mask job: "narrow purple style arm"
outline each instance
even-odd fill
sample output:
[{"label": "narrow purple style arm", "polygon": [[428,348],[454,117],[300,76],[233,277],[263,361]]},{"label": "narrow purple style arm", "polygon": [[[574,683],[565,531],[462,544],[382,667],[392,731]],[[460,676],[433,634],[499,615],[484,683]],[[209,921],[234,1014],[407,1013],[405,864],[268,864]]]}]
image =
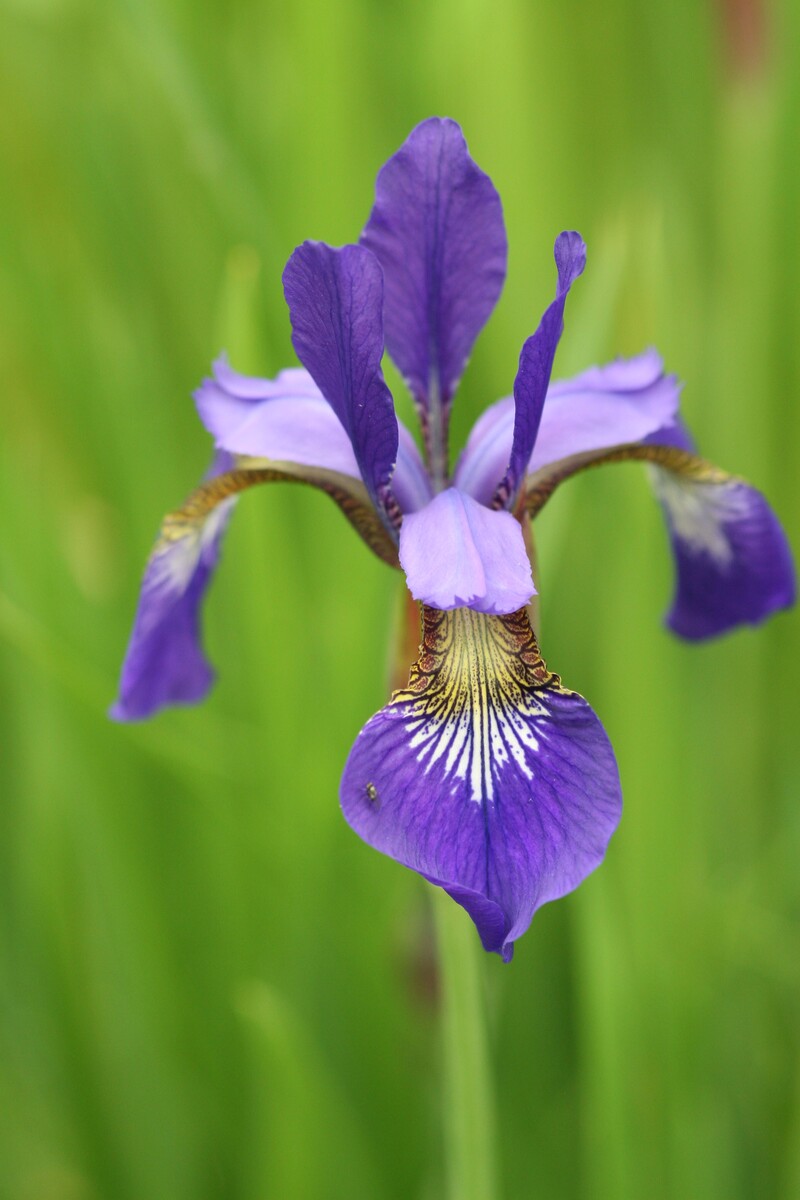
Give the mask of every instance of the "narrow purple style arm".
[{"label": "narrow purple style arm", "polygon": [[493,503],[496,508],[512,506],[525,475],[537,436],[556,351],[563,329],[563,316],[566,299],[572,284],[583,272],[586,260],[586,246],[577,232],[563,232],[556,239],[554,253],[558,275],[556,297],[545,312],[535,333],[526,340],[521,351],[518,370],[514,385],[515,418],[511,454],[505,475],[498,487]]},{"label": "narrow purple style arm", "polygon": [[398,455],[398,429],[393,400],[380,369],[383,350],[383,278],[379,261],[365,247],[350,245],[337,249],[320,242],[305,242],[292,253],[283,274],[284,290],[291,317],[293,345],[299,357],[339,419],[349,437],[366,489],[391,528],[398,522],[389,483]]},{"label": "narrow purple style arm", "polygon": [[507,245],[501,201],[489,177],[471,159],[460,127],[450,119],[432,118],[421,123],[382,168],[377,178],[375,203],[361,239],[381,262],[386,284],[385,323],[387,348],[414,395],[425,429],[438,423],[443,439],[448,409],[476,338],[497,303],[506,275]]}]

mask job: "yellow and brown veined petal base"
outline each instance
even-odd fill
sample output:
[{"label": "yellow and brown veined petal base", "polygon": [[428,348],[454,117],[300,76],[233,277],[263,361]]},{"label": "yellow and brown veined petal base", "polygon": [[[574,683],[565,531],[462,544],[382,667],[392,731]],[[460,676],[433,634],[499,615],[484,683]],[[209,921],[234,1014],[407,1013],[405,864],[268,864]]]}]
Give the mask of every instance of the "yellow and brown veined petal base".
[{"label": "yellow and brown veined petal base", "polygon": [[420,605],[422,612],[421,643],[417,662],[411,667],[408,684],[392,696],[392,703],[413,702],[421,718],[444,720],[467,713],[476,715],[483,735],[476,748],[475,764],[484,780],[482,788],[488,795],[492,792],[490,738],[498,734],[490,727],[510,711],[515,712],[533,700],[537,691],[546,688],[562,691],[560,677],[549,671],[541,654],[525,608],[503,617],[486,616],[468,608],[443,611]]},{"label": "yellow and brown veined petal base", "polygon": [[368,547],[388,565],[399,568],[396,544],[390,536],[360,480],[323,468],[237,456],[234,468],[205,481],[194,491],[180,508],[168,514],[161,525],[160,542],[169,544],[196,533],[220,504],[257,485],[274,482],[300,483],[315,487],[330,496]]},{"label": "yellow and brown veined petal base", "polygon": [[608,450],[587,452],[548,465],[528,477],[520,499],[520,506],[532,518],[538,514],[562,482],[583,470],[608,464],[630,461],[640,461],[663,469],[692,484],[722,484],[730,482],[734,477],[703,459],[678,447],[645,443],[631,443],[614,447]]},{"label": "yellow and brown veined petal base", "polygon": [[510,959],[514,941],[526,930],[537,907],[574,889],[601,860],[620,815],[621,796],[614,754],[602,727],[584,698],[565,689],[543,661],[525,609],[506,616],[485,615],[463,608],[445,611],[422,609],[422,644],[407,686],[394,694],[388,705],[369,721],[354,744],[342,778],[341,799],[345,818],[365,841],[442,887],[473,917],[485,948]]}]

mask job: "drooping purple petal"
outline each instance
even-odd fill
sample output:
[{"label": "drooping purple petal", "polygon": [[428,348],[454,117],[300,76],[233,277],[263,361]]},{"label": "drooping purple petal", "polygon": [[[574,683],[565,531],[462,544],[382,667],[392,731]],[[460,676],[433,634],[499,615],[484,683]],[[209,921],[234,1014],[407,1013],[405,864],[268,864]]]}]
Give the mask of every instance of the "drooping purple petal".
[{"label": "drooping purple petal", "polygon": [[163,520],[159,537],[147,564],[132,633],[123,666],[119,697],[110,714],[121,721],[145,718],[166,705],[197,702],[206,694],[214,676],[201,645],[201,606],[219,557],[221,540],[232,508],[241,492],[266,483],[292,483],[312,486],[329,495],[367,546],[387,564],[398,569],[397,536],[389,529],[371,500],[361,479],[325,468],[259,458],[233,458],[225,451],[217,451],[211,471],[180,508],[169,513]]},{"label": "drooping purple petal", "polygon": [[399,555],[411,593],[417,599],[438,609],[469,608],[481,613],[506,614],[521,608],[535,592],[520,523],[508,512],[491,510],[453,487],[438,494],[424,509],[405,517],[400,532]]},{"label": "drooping purple petal", "polygon": [[[146,718],[165,706],[196,703],[204,697],[214,680],[214,673],[203,651],[201,640],[201,605],[219,559],[221,544],[236,498],[232,497],[216,507],[207,520],[186,536],[170,540],[162,537],[147,564],[132,632],[122,669],[118,699],[109,713],[115,720],[130,721]],[[211,479],[229,469],[232,460],[226,452],[218,452],[206,478]]]},{"label": "drooping purple petal", "polygon": [[640,441],[563,459],[529,475],[524,508],[535,518],[558,487],[577,472],[606,463],[637,461],[645,463],[665,515],[676,565],[676,590],[666,623],[676,634],[693,641],[713,637],[741,624],[758,624],[774,612],[795,603],[796,581],[791,551],[781,525],[763,495],[745,481],[723,471],[696,455],[693,440],[678,414],[667,425]]},{"label": "drooping purple petal", "polygon": [[473,918],[485,948],[510,960],[514,941],[525,931],[539,905],[572,891],[600,863],[621,811],[621,792],[613,751],[598,719],[581,696],[563,690],[543,664],[524,611],[505,618],[482,616],[464,608],[446,614],[426,608],[422,652],[407,687],[367,723],[356,740],[344,771],[340,795],[345,818],[364,841],[445,889]]},{"label": "drooping purple petal", "polygon": [[377,258],[364,247],[351,245],[337,250],[323,243],[305,242],[293,252],[284,270],[283,283],[292,323],[292,339],[296,352],[347,432],[365,485],[379,511],[388,508],[389,484],[397,457],[398,432],[392,397],[380,370],[383,350],[383,277]]},{"label": "drooping purple petal", "polygon": [[[632,359],[616,361],[602,367],[593,367],[573,379],[551,383],[547,391],[538,432],[525,472],[532,472],[546,465],[571,456],[641,439],[674,418],[679,401],[680,385],[675,376],[664,375],[661,358],[651,350]],[[510,458],[514,424],[514,399],[509,397],[497,402],[484,412],[474,426],[454,474],[454,484],[487,505]]]},{"label": "drooping purple petal", "polygon": [[[202,422],[214,437],[217,446],[236,454],[321,468],[362,479],[351,443],[341,422],[305,369],[293,368],[282,370],[274,380],[242,376],[231,368],[223,355],[213,364],[214,378],[204,380],[194,396]],[[399,439],[396,468],[392,480],[392,487],[402,511],[413,511],[427,503],[432,495],[429,480],[413,437],[398,421]]]},{"label": "drooping purple petal", "polygon": [[496,304],[506,276],[507,245],[500,199],[489,177],[471,159],[460,127],[450,119],[431,118],[418,125],[377,176],[375,203],[361,240],[375,254],[383,267],[386,284],[385,322],[387,347],[424,414],[449,406],[477,336]]},{"label": "drooping purple petal", "polygon": [[505,475],[498,487],[494,503],[499,507],[513,504],[525,474],[537,436],[556,351],[563,329],[563,316],[566,299],[572,283],[582,274],[586,260],[586,246],[578,233],[569,231],[560,233],[555,243],[554,252],[558,276],[556,297],[546,310],[535,333],[524,342],[514,385],[514,427],[510,457]]},{"label": "drooping purple petal", "polygon": [[742,624],[756,625],[775,612],[792,605],[796,598],[796,578],[791,550],[782,527],[764,496],[744,481],[731,477],[708,481],[654,465],[650,469],[654,489],[664,511],[676,566],[675,598],[665,620],[669,628],[684,639],[701,640],[718,635]]}]

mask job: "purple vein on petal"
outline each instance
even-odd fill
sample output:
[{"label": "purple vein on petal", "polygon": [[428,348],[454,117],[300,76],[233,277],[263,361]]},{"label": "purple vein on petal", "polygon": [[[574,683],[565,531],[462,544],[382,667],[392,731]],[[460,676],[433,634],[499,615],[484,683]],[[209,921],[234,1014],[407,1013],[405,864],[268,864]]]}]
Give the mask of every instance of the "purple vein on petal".
[{"label": "purple vein on petal", "polygon": [[365,486],[379,511],[391,511],[389,484],[398,454],[398,430],[392,397],[384,380],[380,364],[383,351],[383,277],[377,258],[363,247],[352,245],[337,249],[320,242],[305,242],[293,252],[283,273],[284,288],[292,323],[292,339],[296,352],[348,434]]},{"label": "purple vein on petal", "polygon": [[381,170],[377,178],[375,203],[361,240],[379,258],[386,282],[385,319],[387,349],[407,382],[421,413],[424,428],[439,422],[444,439],[448,410],[475,340],[496,304],[505,279],[507,248],[501,201],[490,179],[471,159],[460,127],[450,119],[431,118],[419,125]]}]

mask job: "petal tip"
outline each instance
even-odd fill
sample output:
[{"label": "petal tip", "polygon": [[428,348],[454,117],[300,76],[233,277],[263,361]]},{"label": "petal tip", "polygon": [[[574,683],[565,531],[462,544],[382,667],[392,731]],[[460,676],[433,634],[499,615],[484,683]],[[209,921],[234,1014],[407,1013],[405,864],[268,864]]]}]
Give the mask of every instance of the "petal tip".
[{"label": "petal tip", "polygon": [[507,245],[500,198],[488,175],[473,160],[459,124],[449,117],[430,117],[418,124],[378,172],[373,206],[360,242],[375,252],[383,269],[386,288],[384,313],[387,350],[406,381],[418,406],[427,412],[435,393],[448,410],[475,340],[497,302],[506,274]]},{"label": "petal tip", "polygon": [[779,520],[762,493],[743,481],[730,477],[719,482],[691,482],[660,467],[654,469],[655,489],[665,510],[676,566],[676,588],[673,603],[665,619],[667,627],[680,638],[694,642],[713,638],[743,625],[758,626],[773,614],[792,605],[796,597],[796,575],[791,549]]},{"label": "petal tip", "polygon": [[586,263],[586,245],[581,235],[576,231],[562,231],[555,240],[554,253],[558,274],[558,293],[562,295],[584,271]]}]

